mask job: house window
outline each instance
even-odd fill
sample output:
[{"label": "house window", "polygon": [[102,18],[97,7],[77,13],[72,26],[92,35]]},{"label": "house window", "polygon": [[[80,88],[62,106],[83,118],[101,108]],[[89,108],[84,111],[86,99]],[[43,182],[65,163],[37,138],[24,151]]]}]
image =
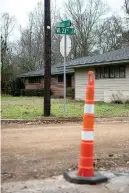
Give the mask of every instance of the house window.
[{"label": "house window", "polygon": [[59,75],[58,77],[58,81],[59,83],[63,83],[63,75]]},{"label": "house window", "polygon": [[120,66],[119,71],[119,77],[121,78],[125,78],[125,67],[124,66]]},{"label": "house window", "polygon": [[119,78],[119,68],[117,66],[115,69],[115,77],[118,78]]},{"label": "house window", "polygon": [[41,78],[39,77],[30,77],[29,79],[29,83],[33,84],[36,83],[40,83],[41,82]]},{"label": "house window", "polygon": [[101,68],[100,71],[100,78],[104,78],[104,68]]},{"label": "house window", "polygon": [[104,67],[104,78],[109,78],[109,67]]},{"label": "house window", "polygon": [[101,77],[101,75],[100,68],[96,68],[95,71],[95,75],[96,79],[100,79]]},{"label": "house window", "polygon": [[125,66],[108,66],[104,67],[97,67],[95,70],[95,77],[96,79],[111,78],[125,78]]},{"label": "house window", "polygon": [[[113,67],[110,67],[110,78],[115,78],[115,67],[111,66]],[[116,71],[118,69],[119,71],[119,68],[116,68]]]}]

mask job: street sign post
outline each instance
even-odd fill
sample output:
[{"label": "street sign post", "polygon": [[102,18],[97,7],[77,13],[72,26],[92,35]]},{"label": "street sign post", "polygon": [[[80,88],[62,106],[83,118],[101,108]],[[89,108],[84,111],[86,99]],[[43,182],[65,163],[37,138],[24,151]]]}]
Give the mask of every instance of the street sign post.
[{"label": "street sign post", "polygon": [[[60,23],[57,23],[56,28],[55,30],[56,34],[64,34],[64,40],[60,40],[65,42],[63,42],[64,46],[64,50],[62,48],[61,53],[62,51],[62,50],[65,52],[62,54],[64,57],[64,112],[66,115],[66,57],[67,53],[70,53],[66,51],[68,50],[66,49],[68,45],[67,44],[67,35],[71,35],[75,34],[75,30],[71,25],[71,21],[69,20],[63,20],[65,21],[61,21]],[[71,39],[70,41],[68,38],[68,42],[70,42],[69,44],[71,44]],[[60,44],[60,49],[61,47],[62,41]]]},{"label": "street sign post", "polygon": [[66,43],[67,39],[66,41],[66,35],[64,35],[64,112],[66,115],[66,47],[67,41]]}]

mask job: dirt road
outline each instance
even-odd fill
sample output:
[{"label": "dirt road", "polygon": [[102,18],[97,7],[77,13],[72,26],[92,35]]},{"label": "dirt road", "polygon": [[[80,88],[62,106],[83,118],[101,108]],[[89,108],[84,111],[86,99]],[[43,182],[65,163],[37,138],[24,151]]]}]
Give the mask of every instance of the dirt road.
[{"label": "dirt road", "polygon": [[[66,170],[70,168],[74,169],[77,165],[79,154],[81,124],[71,124],[66,124],[44,125],[20,125],[14,124],[10,126],[8,125],[3,126],[2,131],[2,181],[24,180],[33,179],[40,179],[54,175],[59,174]],[[95,162],[96,168],[116,169],[118,167],[129,167],[129,123],[100,123],[95,125]]]}]

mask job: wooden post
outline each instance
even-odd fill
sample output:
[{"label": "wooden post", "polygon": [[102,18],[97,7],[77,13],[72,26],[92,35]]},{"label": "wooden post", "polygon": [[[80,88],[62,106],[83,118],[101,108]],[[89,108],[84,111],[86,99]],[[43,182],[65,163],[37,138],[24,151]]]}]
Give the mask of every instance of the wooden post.
[{"label": "wooden post", "polygon": [[50,98],[51,96],[50,95],[51,79],[51,24],[50,7],[50,0],[44,0],[44,22],[45,38],[44,55],[45,59],[44,60],[45,65],[44,82],[44,116],[50,116],[51,109]]}]

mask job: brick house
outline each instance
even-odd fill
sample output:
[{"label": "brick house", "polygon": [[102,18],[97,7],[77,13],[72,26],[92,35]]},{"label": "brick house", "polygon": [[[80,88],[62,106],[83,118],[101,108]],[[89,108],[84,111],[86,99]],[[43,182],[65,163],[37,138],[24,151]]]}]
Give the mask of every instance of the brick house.
[{"label": "brick house", "polygon": [[[35,89],[44,88],[44,68],[37,71],[34,71],[22,74],[20,76],[24,81],[25,85],[25,89]],[[58,69],[56,64],[51,67],[51,87],[52,95],[56,97],[63,97],[64,92],[63,75],[63,69],[61,70]],[[66,71],[66,84],[67,88],[74,88],[74,71],[71,69],[67,70]]]}]

